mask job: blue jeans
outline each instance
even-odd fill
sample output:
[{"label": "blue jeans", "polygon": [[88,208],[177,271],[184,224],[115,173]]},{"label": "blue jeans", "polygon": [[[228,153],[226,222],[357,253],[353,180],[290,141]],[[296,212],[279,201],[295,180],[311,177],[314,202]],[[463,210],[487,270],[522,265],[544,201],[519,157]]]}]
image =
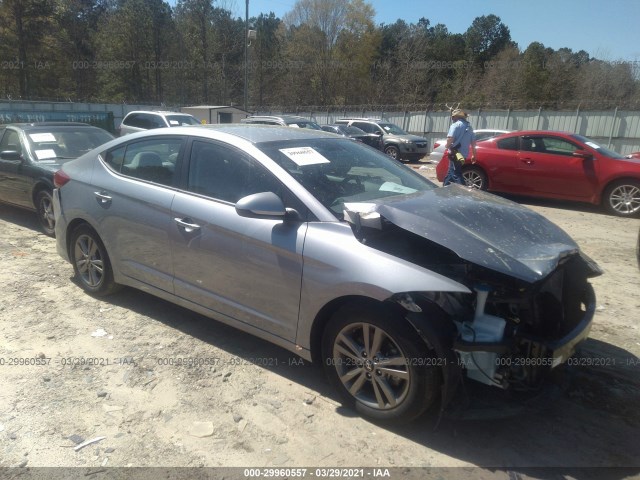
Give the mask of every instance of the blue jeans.
[{"label": "blue jeans", "polygon": [[457,183],[465,186],[465,182],[462,175],[462,164],[454,159],[456,158],[450,155],[448,158],[449,162],[449,165],[447,173],[443,181],[443,187],[451,183]]}]

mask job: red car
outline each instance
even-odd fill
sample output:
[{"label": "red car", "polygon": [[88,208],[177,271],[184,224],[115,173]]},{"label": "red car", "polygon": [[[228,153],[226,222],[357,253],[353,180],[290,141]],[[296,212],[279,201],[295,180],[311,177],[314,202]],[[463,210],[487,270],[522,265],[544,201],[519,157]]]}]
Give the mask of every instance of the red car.
[{"label": "red car", "polygon": [[[476,148],[476,163],[467,162],[463,167],[463,175],[467,185],[483,190],[529,196],[584,202],[600,205],[615,215],[626,217],[636,217],[640,215],[640,158],[626,158],[581,135],[563,132],[547,131],[518,131],[478,142]],[[449,166],[446,155],[436,168],[438,180],[443,181]]]}]

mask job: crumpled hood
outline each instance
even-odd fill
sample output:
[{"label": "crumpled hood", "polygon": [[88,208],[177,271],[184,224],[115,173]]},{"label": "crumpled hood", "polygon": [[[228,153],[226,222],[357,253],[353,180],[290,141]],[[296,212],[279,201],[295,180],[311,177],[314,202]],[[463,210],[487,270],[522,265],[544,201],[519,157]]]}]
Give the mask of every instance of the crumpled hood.
[{"label": "crumpled hood", "polygon": [[448,248],[467,261],[532,283],[544,278],[555,269],[562,258],[579,252],[579,247],[565,232],[542,216],[531,210],[511,201],[483,192],[456,185],[407,195],[390,197],[367,203],[345,203],[345,218],[353,224],[381,228],[382,224],[381,217],[401,228]]}]

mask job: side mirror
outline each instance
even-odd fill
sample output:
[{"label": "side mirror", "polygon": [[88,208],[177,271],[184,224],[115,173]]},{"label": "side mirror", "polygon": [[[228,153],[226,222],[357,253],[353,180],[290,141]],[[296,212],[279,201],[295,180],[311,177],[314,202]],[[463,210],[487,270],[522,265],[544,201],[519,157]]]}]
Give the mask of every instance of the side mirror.
[{"label": "side mirror", "polygon": [[593,155],[583,150],[575,150],[572,155],[575,157],[584,159],[585,160],[593,159],[594,158]]},{"label": "side mirror", "polygon": [[0,152],[0,158],[4,160],[18,160],[18,161],[22,159],[22,156],[20,152],[13,150],[6,150],[8,151],[4,151]]},{"label": "side mirror", "polygon": [[240,216],[252,218],[279,218],[284,219],[287,214],[287,211],[281,199],[274,192],[262,192],[243,197],[237,202],[235,206],[236,211]]}]

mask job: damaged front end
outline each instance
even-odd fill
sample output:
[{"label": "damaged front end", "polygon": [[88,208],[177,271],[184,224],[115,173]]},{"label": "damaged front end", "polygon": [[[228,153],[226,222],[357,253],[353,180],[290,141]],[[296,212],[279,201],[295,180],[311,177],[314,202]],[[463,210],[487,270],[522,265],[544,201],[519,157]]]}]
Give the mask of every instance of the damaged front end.
[{"label": "damaged front end", "polygon": [[405,308],[407,319],[439,357],[447,360],[443,370],[445,382],[443,406],[451,399],[460,379],[466,378],[502,389],[527,390],[537,389],[549,371],[567,360],[575,352],[576,346],[588,336],[595,311],[595,295],[588,279],[602,273],[598,266],[582,253],[566,233],[536,213],[509,201],[480,192],[447,188],[365,204],[345,204],[345,219],[351,224],[355,235],[363,243],[450,278],[468,287],[472,294],[422,291],[417,284],[415,291],[399,293],[392,299]]}]

